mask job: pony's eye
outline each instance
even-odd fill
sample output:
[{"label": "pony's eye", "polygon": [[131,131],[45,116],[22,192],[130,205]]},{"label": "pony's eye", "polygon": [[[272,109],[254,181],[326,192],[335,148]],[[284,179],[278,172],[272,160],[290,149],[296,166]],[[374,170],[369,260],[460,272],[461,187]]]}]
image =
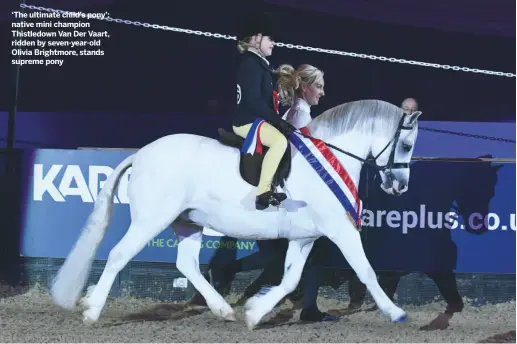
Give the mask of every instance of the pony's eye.
[{"label": "pony's eye", "polygon": [[412,145],[407,143],[403,143],[403,148],[405,152],[407,152],[411,151],[412,147]]}]

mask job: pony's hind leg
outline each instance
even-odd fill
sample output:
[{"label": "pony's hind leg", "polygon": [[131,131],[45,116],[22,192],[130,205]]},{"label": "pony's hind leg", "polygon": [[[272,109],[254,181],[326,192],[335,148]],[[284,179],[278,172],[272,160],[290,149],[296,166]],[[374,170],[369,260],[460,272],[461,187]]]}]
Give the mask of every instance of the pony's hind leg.
[{"label": "pony's hind leg", "polygon": [[114,281],[118,273],[126,266],[128,262],[142,250],[148,242],[165,229],[169,223],[171,223],[178,214],[173,212],[166,221],[144,221],[139,219],[132,222],[127,232],[117,245],[111,250],[104,270],[97,284],[89,289],[86,297],[81,300],[82,307],[86,308],[83,314],[83,321],[86,323],[93,323],[97,321],[103,308]]},{"label": "pony's hind leg", "polygon": [[202,228],[194,225],[180,225],[175,228],[176,235],[179,241],[176,264],[178,269],[193,285],[205,299],[208,306],[214,314],[227,320],[236,321],[234,310],[225,300],[210,284],[203,276],[199,268],[199,257],[202,240]]}]

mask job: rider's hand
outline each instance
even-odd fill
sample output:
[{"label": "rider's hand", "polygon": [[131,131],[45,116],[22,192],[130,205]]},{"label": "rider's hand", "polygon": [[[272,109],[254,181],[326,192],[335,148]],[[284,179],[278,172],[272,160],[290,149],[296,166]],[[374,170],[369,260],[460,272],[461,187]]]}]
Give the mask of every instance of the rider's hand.
[{"label": "rider's hand", "polygon": [[280,123],[280,130],[286,135],[291,133],[292,132],[296,131],[296,128],[288,122],[284,120],[283,119]]}]

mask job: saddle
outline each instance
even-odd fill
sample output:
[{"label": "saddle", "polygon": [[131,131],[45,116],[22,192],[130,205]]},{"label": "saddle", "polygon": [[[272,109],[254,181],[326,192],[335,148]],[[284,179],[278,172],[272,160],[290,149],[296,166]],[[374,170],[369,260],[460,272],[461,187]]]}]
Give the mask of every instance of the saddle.
[{"label": "saddle", "polygon": [[[269,148],[269,147],[263,145],[263,154],[252,154],[240,152],[239,170],[242,178],[250,185],[257,187],[259,182],[263,159]],[[288,145],[273,179],[272,187],[276,188],[277,186],[284,187],[286,181],[290,173],[291,167],[291,150],[290,145]],[[238,149],[240,150],[244,142],[244,139],[232,132],[229,132],[219,127],[218,132],[219,135],[218,140],[221,144]]]}]

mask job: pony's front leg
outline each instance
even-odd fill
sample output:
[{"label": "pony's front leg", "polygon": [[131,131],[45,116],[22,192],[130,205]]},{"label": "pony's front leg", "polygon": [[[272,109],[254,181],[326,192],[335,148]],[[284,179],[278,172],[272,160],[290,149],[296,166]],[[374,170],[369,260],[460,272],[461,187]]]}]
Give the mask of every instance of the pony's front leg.
[{"label": "pony's front leg", "polygon": [[300,281],[304,266],[308,256],[313,246],[315,238],[310,239],[294,240],[290,241],[286,255],[284,273],[281,284],[272,288],[264,294],[260,292],[256,295],[248,300],[245,307],[247,308],[245,321],[249,330],[252,330],[260,321],[268,313],[287,295],[294,291]]},{"label": "pony's front leg", "polygon": [[365,254],[362,244],[359,232],[350,221],[348,218],[341,221],[335,222],[326,228],[328,238],[336,244],[348,262],[355,272],[362,283],[365,284],[380,310],[385,314],[390,316],[393,322],[404,322],[408,319],[406,313],[400,308],[393,303],[379,285],[376,275],[369,262]]}]

